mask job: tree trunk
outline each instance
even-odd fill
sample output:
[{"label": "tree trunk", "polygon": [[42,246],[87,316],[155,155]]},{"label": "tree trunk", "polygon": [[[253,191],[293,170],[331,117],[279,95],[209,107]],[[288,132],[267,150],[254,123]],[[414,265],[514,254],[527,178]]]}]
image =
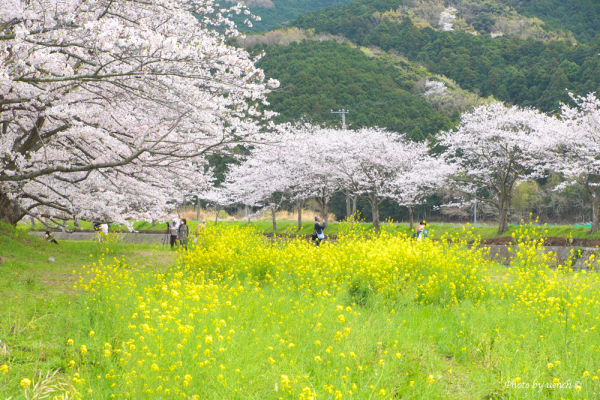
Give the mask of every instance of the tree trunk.
[{"label": "tree trunk", "polygon": [[346,195],[346,210],[347,218],[349,221],[352,217],[353,213],[351,207],[351,200],[349,195]]},{"label": "tree trunk", "polygon": [[352,218],[354,218],[356,216],[357,206],[358,195],[355,194],[352,198]]},{"label": "tree trunk", "polygon": [[407,206],[409,213],[409,217],[410,231],[412,232],[414,224],[414,206]]},{"label": "tree trunk", "polygon": [[200,221],[200,199],[201,198],[197,197],[197,221]]},{"label": "tree trunk", "polygon": [[324,196],[321,201],[322,205],[322,212],[323,216],[322,217],[324,221],[328,222],[327,213],[328,215],[327,200]]},{"label": "tree trunk", "polygon": [[305,201],[299,201],[297,205],[298,209],[298,230],[299,232],[302,228],[302,209],[304,202]]},{"label": "tree trunk", "polygon": [[506,192],[506,188],[500,192],[498,205],[499,215],[499,225],[498,234],[501,234],[506,231],[508,227],[507,220],[508,211],[510,200],[510,195]]},{"label": "tree trunk", "polygon": [[373,227],[375,231],[378,231],[380,226],[379,225],[379,211],[378,209],[379,205],[377,197],[376,196],[372,202],[371,201],[372,211]]},{"label": "tree trunk", "polygon": [[36,224],[35,219],[32,215],[31,219],[31,223],[32,227],[35,227]]},{"label": "tree trunk", "polygon": [[499,225],[498,234],[500,234],[504,233],[507,229],[507,221],[508,207],[505,201],[501,201],[500,203],[499,216]]},{"label": "tree trunk", "polygon": [[215,223],[216,225],[218,221],[218,217],[219,211],[220,211],[218,206],[215,206],[216,217],[215,218]]},{"label": "tree trunk", "polygon": [[320,197],[316,199],[321,209],[321,214],[322,212],[321,218],[322,216],[323,220],[327,221],[327,201],[326,197]]},{"label": "tree trunk", "polygon": [[[598,196],[594,194],[590,191],[590,195],[592,202],[592,226],[590,230],[588,233],[592,234],[598,231],[599,229],[600,222],[599,218],[600,206],[600,199],[598,199]],[[585,223],[585,221],[582,222]]]},{"label": "tree trunk", "polygon": [[152,219],[152,227],[155,227],[156,225],[156,220],[154,219]]},{"label": "tree trunk", "polygon": [[508,211],[507,206],[500,211],[499,220],[499,228],[498,233],[500,234],[506,231],[507,229],[507,217]]},{"label": "tree trunk", "polygon": [[20,207],[11,201],[4,193],[0,191],[0,221],[7,223],[7,224],[16,225],[18,221],[22,218],[23,214],[20,210]]},{"label": "tree trunk", "polygon": [[276,209],[274,208],[272,208],[272,214],[273,230],[274,234],[277,230],[276,211]]}]

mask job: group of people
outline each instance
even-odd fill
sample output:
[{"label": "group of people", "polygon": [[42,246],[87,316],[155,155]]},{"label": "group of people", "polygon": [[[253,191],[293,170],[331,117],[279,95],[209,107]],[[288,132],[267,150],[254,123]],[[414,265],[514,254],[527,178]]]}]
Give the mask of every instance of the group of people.
[{"label": "group of people", "polygon": [[[172,249],[177,242],[183,247],[187,250],[188,246],[190,232],[189,229],[189,225],[187,225],[187,220],[184,218],[180,220],[178,218],[174,218],[169,222],[167,222],[167,233],[170,237],[170,245]],[[206,221],[204,218],[201,223],[196,227],[195,235],[198,236],[206,227]]]},{"label": "group of people", "polygon": [[[322,222],[321,216],[315,216],[314,232],[311,237],[316,246],[320,245],[321,241],[325,239],[324,230],[327,225],[326,221]],[[425,220],[421,220],[419,224],[415,229],[415,231],[411,236],[417,240],[421,240],[427,237],[429,232],[427,228],[427,224]]]},{"label": "group of people", "polygon": [[427,228],[427,223],[423,219],[415,229],[415,231],[412,236],[414,238],[418,240],[422,240],[423,238],[428,237],[429,232]]}]

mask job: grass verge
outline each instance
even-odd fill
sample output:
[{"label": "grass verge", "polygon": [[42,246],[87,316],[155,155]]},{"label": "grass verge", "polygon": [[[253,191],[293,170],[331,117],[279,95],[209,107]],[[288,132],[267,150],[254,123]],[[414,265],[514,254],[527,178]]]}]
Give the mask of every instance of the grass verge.
[{"label": "grass verge", "polygon": [[[10,370],[0,371],[0,400],[21,393],[19,383],[22,377],[44,376],[49,371],[62,371],[49,382],[55,382],[67,369],[67,360],[64,351],[65,338],[78,332],[81,321],[71,319],[67,311],[81,301],[81,291],[73,288],[80,275],[82,265],[103,257],[116,258],[130,262],[148,265],[161,270],[172,264],[175,255],[165,249],[148,245],[131,245],[116,243],[101,245],[95,242],[79,242],[61,241],[59,245],[48,243],[9,226],[0,223],[0,366],[9,364]],[[83,273],[86,280],[94,276]],[[47,261],[52,256],[56,262]]]}]

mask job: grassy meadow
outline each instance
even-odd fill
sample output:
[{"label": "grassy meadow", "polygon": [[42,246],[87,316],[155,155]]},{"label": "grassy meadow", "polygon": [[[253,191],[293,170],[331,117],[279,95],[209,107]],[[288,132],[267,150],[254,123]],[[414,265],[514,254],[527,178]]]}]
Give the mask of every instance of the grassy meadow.
[{"label": "grassy meadow", "polygon": [[[540,228],[522,227],[514,236],[521,239],[510,267],[493,263],[483,249],[466,246],[466,241],[477,240],[468,229],[435,241],[414,241],[388,227],[372,238],[364,225],[340,225],[340,241],[315,247],[304,241],[270,241],[251,228],[229,224],[210,225],[188,252],[110,243],[101,248],[94,242],[47,244],[10,229],[3,232],[0,296],[0,339],[6,348],[0,355],[0,398],[32,399],[44,390],[57,398],[110,399],[435,399],[597,399],[600,393],[599,278],[594,270],[573,272],[570,263],[553,269],[551,256],[541,253]],[[46,264],[47,255],[56,256],[57,263]]]},{"label": "grassy meadow", "polygon": [[[24,377],[36,383],[40,373],[45,377],[49,371],[51,376],[56,370],[60,372],[49,382],[50,386],[70,381],[66,377],[68,359],[64,351],[65,338],[81,330],[80,321],[69,314],[70,309],[81,301],[82,291],[73,287],[82,275],[86,280],[92,276],[81,270],[82,266],[98,259],[115,257],[163,271],[173,263],[175,255],[163,248],[146,245],[127,245],[114,242],[101,245],[95,242],[60,241],[58,246],[31,236],[22,231],[0,224],[0,399],[21,399],[25,398],[20,382]],[[57,262],[47,261],[52,256]]]}]

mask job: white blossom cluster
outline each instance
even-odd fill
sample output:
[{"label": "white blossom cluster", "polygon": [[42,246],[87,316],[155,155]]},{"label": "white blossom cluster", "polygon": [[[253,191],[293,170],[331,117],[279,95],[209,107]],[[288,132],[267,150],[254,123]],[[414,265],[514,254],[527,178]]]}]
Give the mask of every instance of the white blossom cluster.
[{"label": "white blossom cluster", "polygon": [[454,31],[453,27],[452,27],[456,18],[455,14],[458,10],[452,7],[450,7],[445,9],[440,15],[438,24],[441,28],[442,31]]}]

